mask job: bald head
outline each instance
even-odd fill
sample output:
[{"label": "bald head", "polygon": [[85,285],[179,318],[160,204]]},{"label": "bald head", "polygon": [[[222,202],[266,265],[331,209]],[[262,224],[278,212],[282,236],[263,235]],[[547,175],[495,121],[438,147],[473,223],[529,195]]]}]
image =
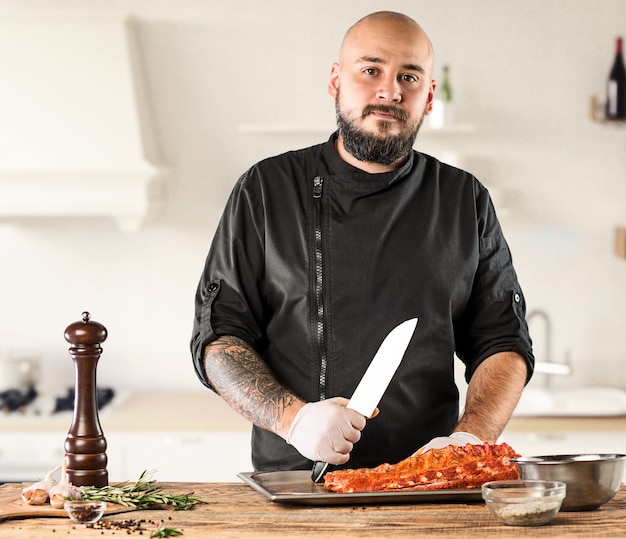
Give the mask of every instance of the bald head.
[{"label": "bald head", "polygon": [[420,57],[427,76],[432,76],[433,58],[433,47],[427,35],[417,22],[404,14],[390,11],[381,11],[367,15],[351,26],[345,35],[340,48],[340,63],[349,62],[354,60],[355,51],[361,51],[367,48],[368,43],[378,43],[389,46],[399,46],[411,49]]}]

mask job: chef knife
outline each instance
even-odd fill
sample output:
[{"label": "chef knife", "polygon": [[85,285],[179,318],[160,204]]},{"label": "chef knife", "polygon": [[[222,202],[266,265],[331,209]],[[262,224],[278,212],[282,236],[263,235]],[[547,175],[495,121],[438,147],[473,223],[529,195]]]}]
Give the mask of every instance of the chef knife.
[{"label": "chef knife", "polygon": [[[368,418],[374,414],[377,406],[402,360],[417,324],[418,318],[413,318],[400,323],[386,336],[356,388],[347,406]],[[317,460],[314,464],[311,477],[314,482],[319,482],[323,477],[328,467],[328,463]]]}]

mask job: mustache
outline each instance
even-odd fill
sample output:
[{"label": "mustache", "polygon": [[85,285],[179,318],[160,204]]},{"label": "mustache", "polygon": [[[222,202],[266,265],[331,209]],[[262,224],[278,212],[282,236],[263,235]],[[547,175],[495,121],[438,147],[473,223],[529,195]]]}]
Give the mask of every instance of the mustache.
[{"label": "mustache", "polygon": [[378,112],[391,115],[396,119],[405,122],[408,120],[408,113],[403,109],[387,105],[370,105],[365,106],[362,113],[363,118],[373,113]]}]

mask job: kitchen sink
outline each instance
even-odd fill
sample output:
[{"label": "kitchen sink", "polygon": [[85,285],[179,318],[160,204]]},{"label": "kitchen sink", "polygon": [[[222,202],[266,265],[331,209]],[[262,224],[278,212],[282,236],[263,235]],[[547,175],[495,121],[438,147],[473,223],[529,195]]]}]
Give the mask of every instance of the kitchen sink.
[{"label": "kitchen sink", "polygon": [[617,388],[603,387],[542,388],[527,387],[523,392],[513,416],[596,416],[617,416],[626,415],[626,391]]}]

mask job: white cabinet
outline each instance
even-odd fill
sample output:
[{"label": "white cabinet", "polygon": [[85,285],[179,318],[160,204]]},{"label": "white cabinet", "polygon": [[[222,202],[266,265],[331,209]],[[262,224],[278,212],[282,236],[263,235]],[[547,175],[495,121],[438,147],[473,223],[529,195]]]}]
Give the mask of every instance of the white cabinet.
[{"label": "white cabinet", "polygon": [[[106,433],[109,483],[136,481],[144,470],[156,470],[152,478],[159,481],[210,482],[237,482],[237,472],[253,471],[250,456],[250,433],[245,431],[149,431],[141,432],[114,431]],[[13,432],[3,432],[0,441],[0,482],[33,482],[43,478],[48,471],[61,464],[65,453],[64,446],[65,436],[53,431],[48,432],[17,431]],[[59,480],[59,472],[54,476]]]},{"label": "white cabinet", "polygon": [[112,451],[109,460],[109,477],[112,482],[136,480],[144,470],[156,470],[154,477],[157,481],[212,482],[236,482],[238,472],[252,471],[250,443],[250,433],[243,431],[146,431],[137,433],[125,432],[110,432],[107,436],[109,447]]},{"label": "white cabinet", "polygon": [[16,432],[3,432],[0,441],[0,481],[4,482],[17,481],[34,481],[43,478],[47,472],[62,463],[64,452],[64,439],[52,433]]},{"label": "white cabinet", "polygon": [[[33,482],[44,478],[48,471],[62,464],[65,453],[64,445],[66,435],[53,431],[46,432],[26,431],[4,431],[0,438],[0,482]],[[122,461],[123,455],[116,446],[107,448],[107,457],[113,469],[109,468],[109,473],[119,474],[118,463]],[[60,471],[55,474],[56,481],[60,478]]]}]

